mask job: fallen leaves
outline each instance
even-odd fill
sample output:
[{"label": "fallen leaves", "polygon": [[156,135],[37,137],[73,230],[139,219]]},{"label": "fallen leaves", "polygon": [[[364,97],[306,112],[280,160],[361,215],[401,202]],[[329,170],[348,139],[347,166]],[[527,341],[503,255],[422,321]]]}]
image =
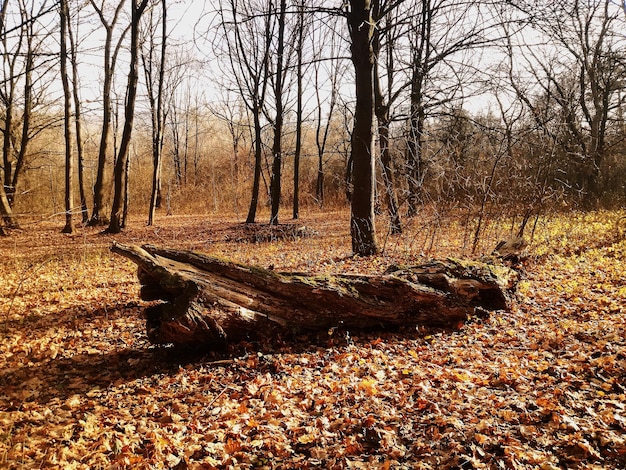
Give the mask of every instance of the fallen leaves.
[{"label": "fallen leaves", "polygon": [[[0,466],[8,468],[342,468],[419,469],[473,468],[500,469],[621,468],[626,466],[626,329],[623,266],[626,244],[596,235],[603,226],[601,213],[538,226],[536,258],[530,257],[519,290],[519,306],[512,312],[498,312],[488,318],[475,318],[456,331],[357,332],[334,329],[325,335],[233,345],[230,357],[206,356],[185,358],[147,345],[138,302],[134,266],[108,254],[109,239],[89,232],[70,243],[57,234],[57,227],[35,227],[33,233],[18,234],[9,248],[0,247],[0,358]],[[409,239],[389,240],[389,249],[383,256],[367,260],[349,257],[345,227],[320,218],[306,223],[320,232],[320,237],[259,245],[234,243],[228,223],[185,220],[185,228],[167,225],[156,234],[145,228],[125,232],[126,241],[158,241],[284,270],[379,272],[392,263],[405,263],[415,257]],[[453,241],[440,244],[448,251]]]}]

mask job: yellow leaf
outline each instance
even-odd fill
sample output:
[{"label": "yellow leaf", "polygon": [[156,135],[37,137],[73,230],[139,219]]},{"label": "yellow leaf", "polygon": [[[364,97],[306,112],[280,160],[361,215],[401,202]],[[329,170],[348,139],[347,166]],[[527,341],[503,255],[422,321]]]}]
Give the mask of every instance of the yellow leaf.
[{"label": "yellow leaf", "polygon": [[359,383],[359,388],[369,395],[375,395],[377,392],[377,387],[376,389],[377,381],[374,379],[364,379]]},{"label": "yellow leaf", "polygon": [[310,433],[309,434],[305,434],[299,437],[298,440],[301,444],[309,444],[315,442],[316,439],[314,435]]}]

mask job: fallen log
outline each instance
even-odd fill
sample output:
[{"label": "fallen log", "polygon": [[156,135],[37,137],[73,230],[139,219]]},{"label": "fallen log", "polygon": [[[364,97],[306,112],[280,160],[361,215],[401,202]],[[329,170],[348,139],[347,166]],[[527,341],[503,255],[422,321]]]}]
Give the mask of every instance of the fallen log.
[{"label": "fallen log", "polygon": [[517,281],[517,273],[509,268],[476,262],[450,259],[434,261],[417,266],[391,267],[382,275],[325,274],[281,273],[257,267],[235,263],[193,252],[147,245],[139,246],[114,243],[110,249],[137,264],[141,299],[162,301],[145,308],[148,339],[155,344],[168,344],[215,349],[246,338],[309,330],[321,330],[335,328],[356,329],[418,325],[435,326],[453,326],[477,312],[505,310],[510,307],[511,295]]}]

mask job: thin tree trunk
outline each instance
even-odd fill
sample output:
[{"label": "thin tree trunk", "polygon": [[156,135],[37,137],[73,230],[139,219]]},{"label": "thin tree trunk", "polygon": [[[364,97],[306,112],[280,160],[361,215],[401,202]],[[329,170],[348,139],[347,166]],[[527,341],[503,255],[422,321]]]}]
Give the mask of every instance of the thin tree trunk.
[{"label": "thin tree trunk", "polygon": [[[8,228],[18,227],[17,220],[14,218],[11,204],[6,189],[11,183],[11,171],[12,165],[10,160],[12,139],[11,134],[13,126],[13,107],[15,85],[13,81],[8,81],[8,92],[4,91],[4,122],[2,152],[2,165],[0,165],[0,212],[4,225]],[[2,21],[2,27],[0,34],[5,34],[5,20],[9,2],[5,0],[2,4],[0,11],[0,17]],[[7,71],[12,77],[14,74],[15,62],[18,56],[14,55],[9,62],[9,67]],[[6,34],[2,39],[6,51]],[[7,234],[3,229],[2,233]]]},{"label": "thin tree trunk", "polygon": [[[332,119],[337,99],[337,91],[336,82],[338,78],[337,68],[335,64],[331,76],[332,88],[329,100],[328,117],[324,125],[322,123],[323,119],[322,114],[322,100],[320,92],[320,86],[315,86],[316,90],[317,106],[318,110],[317,114],[316,135],[317,159],[316,196],[319,206],[323,208],[324,202],[324,184],[325,180],[324,163],[324,157],[332,123]],[[316,69],[316,85],[318,82],[318,72]]]},{"label": "thin tree trunk", "polygon": [[412,70],[410,94],[410,113],[406,157],[408,184],[408,215],[413,216],[417,214],[419,205],[423,199],[422,188],[425,175],[424,148],[425,113],[424,102],[424,86],[431,50],[431,32],[433,17],[433,8],[429,0],[422,0],[421,11],[419,17],[419,30],[414,32],[416,43],[412,47]]},{"label": "thin tree trunk", "polygon": [[10,134],[13,118],[12,106],[7,106],[5,110],[5,119],[3,137],[3,161],[4,165],[0,168],[0,173],[2,174],[2,178],[0,181],[0,212],[4,225],[9,228],[20,228],[16,218],[14,217],[12,207],[5,189],[8,186],[7,181],[7,173],[10,171],[11,163],[8,156],[11,151],[11,138]]},{"label": "thin tree trunk", "polygon": [[33,102],[33,83],[34,57],[35,53],[32,49],[32,36],[28,35],[27,40],[28,48],[24,76],[24,104],[22,112],[21,136],[19,149],[12,175],[8,196],[10,204],[14,207],[15,203],[16,190],[28,152],[30,142],[31,122]]},{"label": "thin tree trunk", "polygon": [[392,162],[389,141],[389,128],[390,124],[389,111],[389,106],[384,102],[384,98],[381,87],[378,67],[375,63],[374,77],[375,111],[378,122],[378,127],[379,143],[381,155],[381,165],[383,180],[385,186],[387,203],[390,220],[390,230],[392,234],[398,234],[402,233],[402,228],[397,199],[394,186]]},{"label": "thin tree trunk", "polygon": [[76,143],[78,171],[78,181],[82,223],[87,225],[89,218],[84,177],[84,147],[82,139],[82,108],[79,91],[80,87],[79,82],[77,48],[74,38],[73,31],[68,21],[68,35],[70,42],[71,57],[70,58],[72,70],[72,90],[74,102],[74,115],[76,139]]},{"label": "thin tree trunk", "polygon": [[126,173],[128,155],[133,127],[135,100],[137,91],[138,73],[138,39],[140,20],[142,14],[147,5],[148,0],[144,0],[137,6],[136,0],[132,0],[131,33],[131,46],[130,51],[131,55],[126,100],[124,126],[117,158],[115,163],[114,172],[114,194],[109,225],[106,231],[108,233],[119,233],[123,226],[123,205],[126,194],[124,177]]},{"label": "thin tree trunk", "polygon": [[422,201],[422,187],[425,169],[423,153],[423,138],[425,118],[420,88],[422,88],[415,84],[411,86],[415,89],[411,96],[411,117],[409,121],[409,133],[406,152],[406,158],[408,170],[408,186],[409,190],[408,199],[408,215],[413,216],[417,214],[419,205]]},{"label": "thin tree trunk", "polygon": [[[153,95],[150,99],[152,115],[152,141],[153,163],[152,186],[147,225],[153,225],[156,208],[160,205],[161,193],[161,179],[163,136],[164,113],[163,108],[164,78],[166,58],[167,17],[167,4],[166,0],[161,0],[162,8],[162,40],[160,54],[159,73],[157,85],[156,107]],[[150,90],[154,91],[151,85]]]},{"label": "thin tree trunk", "polygon": [[70,233],[74,232],[72,210],[73,212],[73,152],[71,134],[71,90],[69,84],[67,65],[68,54],[67,47],[67,26],[69,19],[69,12],[67,0],[60,0],[60,69],[64,100],[64,121],[65,157],[65,225],[61,232],[66,233]]},{"label": "thin tree trunk", "polygon": [[270,187],[271,211],[270,224],[275,225],[279,223],[278,217],[281,197],[281,180],[282,158],[282,137],[284,117],[283,90],[283,84],[285,73],[283,65],[284,61],[285,42],[284,39],[286,16],[286,0],[280,0],[280,8],[278,22],[277,54],[276,65],[274,95],[275,93],[276,116],[274,126],[274,136],[272,152],[273,154],[272,173]]},{"label": "thin tree trunk", "polygon": [[130,201],[129,200],[129,184],[130,162],[130,157],[126,158],[124,173],[124,185],[122,199],[123,203],[122,216],[120,226],[122,229],[126,228],[127,221]]},{"label": "thin tree trunk", "polygon": [[123,39],[129,28],[124,30],[118,41],[114,51],[112,51],[113,29],[116,24],[125,1],[121,0],[116,9],[112,20],[109,24],[104,18],[103,11],[99,9],[94,0],[90,1],[106,31],[104,50],[104,70],[102,100],[102,107],[103,113],[101,134],[98,155],[96,178],[93,189],[93,203],[92,214],[89,222],[89,226],[97,226],[106,225],[108,221],[104,213],[105,207],[105,177],[109,147],[109,141],[111,137],[111,125],[113,117],[112,102],[112,87],[116,61]]},{"label": "thin tree trunk", "polygon": [[300,159],[302,147],[303,121],[303,58],[304,36],[304,0],[300,5],[299,17],[297,48],[296,52],[297,56],[296,72],[297,74],[297,92],[296,115],[296,137],[294,155],[293,195],[293,219],[299,219],[299,194],[300,172]]},{"label": "thin tree trunk", "polygon": [[253,183],[251,200],[248,213],[246,220],[246,223],[254,223],[255,221],[259,195],[261,172],[262,156],[261,125],[259,117],[259,111],[257,108],[255,113],[253,110],[255,150],[255,159]]}]

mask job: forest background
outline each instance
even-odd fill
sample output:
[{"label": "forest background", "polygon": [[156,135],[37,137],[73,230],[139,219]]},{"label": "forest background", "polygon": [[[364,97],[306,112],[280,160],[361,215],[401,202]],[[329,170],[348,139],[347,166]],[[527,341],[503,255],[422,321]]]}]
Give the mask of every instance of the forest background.
[{"label": "forest background", "polygon": [[[277,223],[280,206],[296,219],[301,207],[337,207],[364,197],[378,211],[390,213],[390,232],[401,231],[402,217],[413,217],[424,207],[435,208],[440,217],[465,217],[475,245],[490,218],[519,216],[515,231],[522,235],[529,220],[545,211],[620,206],[626,198],[624,148],[624,11],[613,2],[458,2],[447,0],[374,3],[368,13],[367,49],[358,53],[351,23],[360,5],[311,5],[305,2],[245,2],[230,0],[212,6],[178,2],[4,2],[1,10],[3,76],[2,83],[2,218],[5,229],[24,221],[66,215],[66,230],[71,232],[72,219],[117,230],[123,226],[128,208],[152,222],[156,207],[167,213],[227,213],[255,222],[257,206],[270,209],[270,220]],[[355,178],[363,179],[362,160],[354,155],[358,95],[354,77],[359,55],[371,63],[370,89],[373,139],[366,147],[365,174],[375,172],[366,194],[354,196]]]}]

